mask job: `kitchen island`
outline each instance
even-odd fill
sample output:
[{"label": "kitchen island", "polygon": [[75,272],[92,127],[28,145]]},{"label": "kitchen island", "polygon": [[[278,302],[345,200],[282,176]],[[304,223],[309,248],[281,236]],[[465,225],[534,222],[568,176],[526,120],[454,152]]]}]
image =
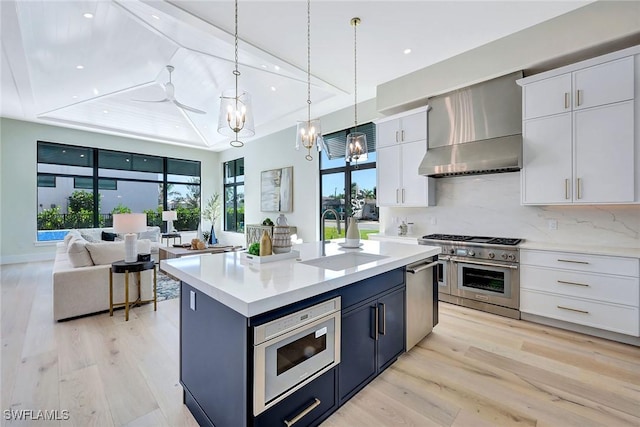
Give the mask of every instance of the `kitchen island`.
[{"label": "kitchen island", "polygon": [[[439,254],[440,248],[384,242],[364,241],[359,249],[346,249],[333,242],[324,246],[319,242],[296,245],[292,248],[300,253],[300,257],[262,264],[250,263],[239,253],[207,255],[163,261],[161,268],[181,280],[181,352],[180,375],[186,405],[201,425],[234,426],[284,425],[296,421],[298,425],[317,425],[394,361],[405,349],[405,266]],[[309,328],[299,340],[289,327],[275,341],[286,339],[280,349],[273,350],[266,344],[260,344],[257,331],[297,321]],[[327,365],[309,373],[305,365],[311,366],[325,354],[334,356]],[[289,374],[299,375],[299,383],[289,388],[285,379]],[[280,366],[281,351],[290,351],[284,367]],[[333,310],[317,321],[313,316],[324,309]],[[308,340],[297,355],[295,346],[301,339]],[[279,361],[271,366],[270,351]]]}]

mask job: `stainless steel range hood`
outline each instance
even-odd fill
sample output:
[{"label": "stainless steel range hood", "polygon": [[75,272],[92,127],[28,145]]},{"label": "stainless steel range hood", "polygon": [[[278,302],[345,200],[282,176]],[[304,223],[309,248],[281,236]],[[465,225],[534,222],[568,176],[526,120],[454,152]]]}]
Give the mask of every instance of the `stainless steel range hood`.
[{"label": "stainless steel range hood", "polygon": [[419,167],[419,174],[434,177],[439,177],[455,175],[492,173],[518,171],[522,166],[522,100],[521,89],[515,81],[523,76],[521,71],[429,99],[429,149]]}]

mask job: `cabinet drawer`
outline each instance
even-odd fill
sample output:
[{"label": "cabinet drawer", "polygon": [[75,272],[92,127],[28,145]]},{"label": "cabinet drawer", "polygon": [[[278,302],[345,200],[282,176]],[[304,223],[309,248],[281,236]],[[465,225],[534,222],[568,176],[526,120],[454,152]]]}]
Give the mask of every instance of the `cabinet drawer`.
[{"label": "cabinet drawer", "polygon": [[627,305],[638,307],[640,300],[640,284],[637,278],[616,276],[551,269],[529,266],[522,266],[520,278],[521,282],[521,289],[535,290],[600,301]]},{"label": "cabinet drawer", "polygon": [[629,258],[594,255],[566,252],[543,251],[522,249],[520,255],[520,260],[522,265],[531,265],[551,268],[555,268],[585,272],[592,272],[637,277],[639,276],[640,261],[635,258]]},{"label": "cabinet drawer", "polygon": [[336,386],[336,368],[333,368],[299,390],[287,398],[256,417],[254,421],[254,427],[268,427],[285,426],[285,420],[291,422],[296,416],[301,418],[295,423],[295,427],[316,426],[332,412],[337,409]]},{"label": "cabinet drawer", "polygon": [[639,308],[597,302],[525,289],[521,289],[520,300],[520,311],[526,313],[537,315],[592,327],[639,337],[640,327]]}]

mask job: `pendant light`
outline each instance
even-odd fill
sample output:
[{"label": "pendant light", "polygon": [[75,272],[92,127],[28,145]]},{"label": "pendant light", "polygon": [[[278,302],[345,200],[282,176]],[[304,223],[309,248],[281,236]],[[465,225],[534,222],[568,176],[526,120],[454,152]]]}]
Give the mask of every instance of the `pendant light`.
[{"label": "pendant light", "polygon": [[354,29],[354,114],[354,131],[347,135],[346,144],[346,150],[345,154],[346,162],[351,162],[355,163],[355,168],[358,168],[357,161],[366,161],[368,157],[368,149],[367,145],[366,134],[357,131],[358,120],[357,115],[357,26],[361,23],[361,19],[357,17],[353,17],[350,22]]},{"label": "pendant light", "polygon": [[313,161],[311,151],[315,144],[317,151],[321,151],[322,147],[321,126],[319,119],[311,119],[311,96],[310,47],[310,0],[307,0],[307,121],[298,121],[296,137],[296,149],[299,150],[301,146],[307,149],[306,160]]},{"label": "pendant light", "polygon": [[218,132],[223,135],[236,137],[229,143],[234,147],[241,147],[245,144],[238,137],[249,137],[255,134],[253,118],[253,112],[251,106],[251,97],[248,92],[239,90],[238,85],[238,78],[241,74],[238,69],[238,0],[235,0],[235,68],[233,72],[235,80],[235,88],[223,91],[221,99],[218,123]]}]

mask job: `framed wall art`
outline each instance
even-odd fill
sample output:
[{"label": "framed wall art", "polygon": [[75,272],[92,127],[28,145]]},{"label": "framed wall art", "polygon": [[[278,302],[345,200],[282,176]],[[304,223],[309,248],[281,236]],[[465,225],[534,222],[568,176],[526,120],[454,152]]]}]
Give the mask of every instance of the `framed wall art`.
[{"label": "framed wall art", "polygon": [[284,168],[261,171],[261,211],[266,212],[292,212],[293,208],[293,167],[284,167]]}]

